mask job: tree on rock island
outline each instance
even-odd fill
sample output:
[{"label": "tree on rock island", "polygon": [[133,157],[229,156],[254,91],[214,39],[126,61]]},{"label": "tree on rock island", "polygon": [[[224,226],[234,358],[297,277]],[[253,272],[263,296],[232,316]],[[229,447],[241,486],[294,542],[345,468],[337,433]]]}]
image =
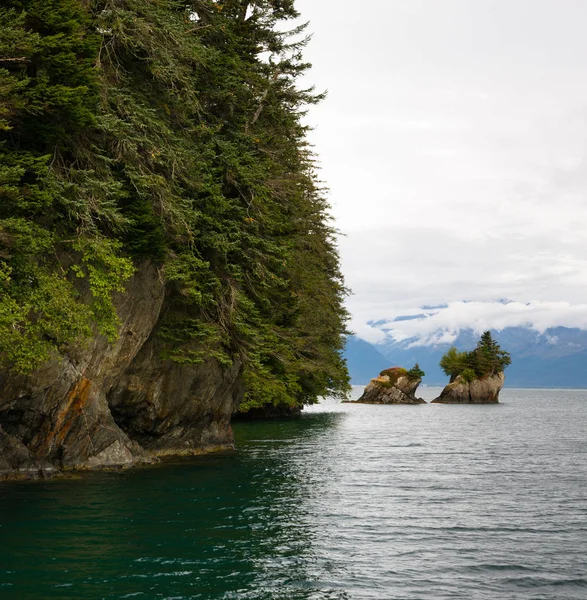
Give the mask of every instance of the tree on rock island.
[{"label": "tree on rock island", "polygon": [[451,347],[440,360],[440,366],[449,378],[452,383],[459,375],[466,381],[488,377],[502,372],[511,362],[510,354],[501,348],[493,338],[490,331],[484,331],[475,349],[469,352],[459,352],[455,346]]}]

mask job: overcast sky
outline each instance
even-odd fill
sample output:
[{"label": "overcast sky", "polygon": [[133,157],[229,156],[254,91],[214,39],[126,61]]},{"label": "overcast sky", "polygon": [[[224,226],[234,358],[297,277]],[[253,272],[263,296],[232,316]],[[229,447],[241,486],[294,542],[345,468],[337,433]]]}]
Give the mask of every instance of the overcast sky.
[{"label": "overcast sky", "polygon": [[[328,94],[327,100],[310,112],[313,136],[338,228],[347,235],[340,242],[343,271],[354,294],[348,301],[354,331],[372,342],[382,338],[381,332],[366,325],[368,321],[390,320],[425,305],[450,304],[436,314],[436,325],[455,328],[472,324],[500,327],[510,324],[533,324],[539,329],[556,324],[587,327],[587,34],[587,2],[583,0],[369,0],[362,3],[343,3],[338,0],[297,0],[297,6],[314,36],[305,53],[314,66],[309,79]],[[515,301],[512,306],[492,302],[504,298]],[[474,300],[475,312],[462,302]],[[424,335],[431,324],[422,324]]]}]

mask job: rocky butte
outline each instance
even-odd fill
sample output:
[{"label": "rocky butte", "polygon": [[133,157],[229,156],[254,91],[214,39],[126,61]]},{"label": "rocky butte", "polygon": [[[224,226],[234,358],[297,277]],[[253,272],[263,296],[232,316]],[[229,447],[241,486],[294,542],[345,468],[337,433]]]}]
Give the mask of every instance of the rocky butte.
[{"label": "rocky butte", "polygon": [[427,404],[423,399],[417,398],[415,394],[424,374],[416,364],[415,367],[409,371],[401,367],[394,367],[385,370],[380,373],[379,377],[372,379],[365,389],[363,395],[354,403],[375,404]]},{"label": "rocky butte", "polygon": [[446,374],[450,376],[450,382],[445,387],[439,397],[433,400],[432,403],[452,404],[482,404],[499,403],[499,394],[505,382],[504,369],[512,362],[509,353],[501,349],[492,337],[490,331],[486,331],[482,335],[475,349],[469,352],[459,352],[454,346],[450,348],[440,361],[440,365]]},{"label": "rocky butte", "polygon": [[454,404],[483,404],[498,403],[499,399],[499,393],[504,384],[505,378],[503,371],[486,377],[468,381],[459,375],[453,382],[446,385],[439,397],[435,398],[431,403]]}]

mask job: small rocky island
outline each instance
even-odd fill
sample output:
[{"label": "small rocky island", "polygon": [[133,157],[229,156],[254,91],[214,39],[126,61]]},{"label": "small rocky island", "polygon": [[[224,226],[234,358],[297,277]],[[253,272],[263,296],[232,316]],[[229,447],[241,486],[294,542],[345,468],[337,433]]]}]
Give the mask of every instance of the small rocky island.
[{"label": "small rocky island", "polygon": [[401,367],[394,367],[383,370],[377,378],[372,379],[366,387],[362,396],[357,400],[348,402],[368,404],[427,404],[424,400],[415,396],[416,391],[424,375],[424,373],[417,364],[409,371]]},{"label": "small rocky island", "polygon": [[503,371],[483,378],[478,378],[468,381],[459,375],[454,381],[445,386],[439,397],[435,398],[431,403],[452,404],[483,404],[498,403],[499,393],[503,386],[505,379]]},{"label": "small rocky island", "polygon": [[505,382],[504,370],[511,362],[510,354],[499,347],[492,337],[490,331],[485,331],[481,337],[475,349],[469,352],[459,352],[454,346],[450,348],[440,361],[440,366],[450,378],[449,384],[445,386],[439,397],[435,398],[431,403],[454,404],[490,404],[499,402],[499,393]]}]

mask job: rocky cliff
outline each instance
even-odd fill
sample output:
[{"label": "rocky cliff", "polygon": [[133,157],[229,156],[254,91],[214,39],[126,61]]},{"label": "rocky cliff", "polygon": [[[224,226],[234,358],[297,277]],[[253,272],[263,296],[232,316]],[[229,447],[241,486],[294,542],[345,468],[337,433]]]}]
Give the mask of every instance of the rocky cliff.
[{"label": "rocky cliff", "polygon": [[[323,97],[295,84],[310,65],[303,58],[294,2],[256,2],[254,19],[244,18],[243,2],[215,3],[182,3],[139,0],[103,3],[74,0],[7,0],[0,3],[0,359],[0,478],[43,476],[58,470],[125,466],[152,461],[161,455],[195,453],[233,445],[229,420],[234,410],[268,413],[281,405],[295,408],[325,395],[343,397],[348,389],[348,373],[341,353],[348,315],[343,303],[347,292],[339,264],[336,230],[331,226],[329,204],[315,172],[315,159],[307,141],[306,111]],[[273,68],[267,69],[266,43],[269,39]]]},{"label": "rocky cliff", "polygon": [[468,382],[462,376],[458,376],[455,381],[448,384],[443,390],[440,396],[433,400],[432,403],[456,404],[481,404],[498,403],[499,393],[504,384],[505,379],[503,371],[496,374]]},{"label": "rocky cliff", "polygon": [[231,447],[233,442],[229,418],[242,399],[241,365],[236,362],[227,367],[210,358],[197,365],[184,365],[161,359],[158,350],[157,325],[167,302],[164,284],[156,266],[146,261],[137,270],[127,287],[127,291],[117,298],[116,305],[121,324],[117,342],[110,344],[98,334],[85,346],[70,349],[63,359],[49,363],[29,376],[0,373],[0,479],[43,477],[61,470],[109,467],[124,467],[150,462],[165,454],[190,454]]},{"label": "rocky cliff", "polygon": [[407,370],[400,368],[394,368],[383,371],[379,377],[372,379],[365,389],[363,394],[355,403],[378,404],[426,404],[424,400],[415,396],[415,393],[421,381],[421,377],[411,377],[407,375]]}]

